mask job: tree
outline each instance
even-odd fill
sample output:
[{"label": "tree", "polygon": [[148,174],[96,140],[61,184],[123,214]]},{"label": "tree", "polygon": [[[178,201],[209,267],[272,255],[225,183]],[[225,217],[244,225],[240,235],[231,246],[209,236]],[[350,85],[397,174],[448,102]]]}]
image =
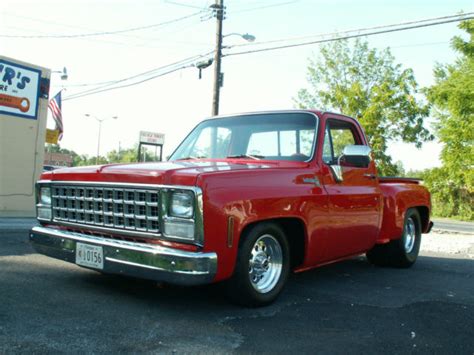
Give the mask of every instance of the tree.
[{"label": "tree", "polygon": [[[107,154],[107,159],[109,163],[126,163],[137,162],[138,150],[138,145],[135,145],[133,148],[123,149],[119,151],[113,150]],[[142,159],[144,154],[145,161],[151,162],[156,160],[154,155],[146,146],[142,146]]]},{"label": "tree", "polygon": [[419,148],[423,141],[429,140],[433,137],[424,126],[424,120],[429,114],[429,106],[419,102],[415,97],[418,93],[418,86],[411,69],[403,69],[401,65],[395,63],[395,59],[388,48],[382,51],[370,49],[366,41],[356,40],[350,49],[348,40],[342,40],[323,45],[320,50],[321,58],[309,59],[308,74],[307,79],[310,87],[299,91],[295,103],[300,108],[317,108],[330,111],[336,111],[357,118],[364,128],[374,152],[378,165],[379,172],[384,175],[394,175],[398,173],[397,165],[392,162],[391,158],[386,152],[389,140],[399,139],[415,144]]},{"label": "tree", "polygon": [[461,55],[452,65],[437,65],[434,71],[435,84],[426,90],[427,97],[434,107],[434,114],[437,119],[436,126],[437,137],[443,144],[441,155],[443,166],[430,172],[426,178],[427,183],[433,191],[434,202],[438,207],[438,212],[446,216],[457,216],[468,219],[474,219],[474,81],[474,19],[460,23],[459,27],[467,32],[470,38],[466,41],[457,36],[452,39],[452,47]]},{"label": "tree", "polygon": [[61,148],[59,144],[46,144],[46,146],[45,151],[49,153],[58,153],[71,155],[73,160],[72,165],[72,166],[85,165],[80,163],[84,160],[83,156],[78,155],[75,151],[66,149],[65,148]]},{"label": "tree", "polygon": [[[87,166],[99,164],[124,163],[128,163],[137,162],[138,148],[136,144],[133,148],[123,149],[119,151],[113,150],[108,153],[107,156],[99,156],[98,161],[95,156],[80,155],[75,152],[74,151],[62,148],[59,145],[47,144],[46,149],[47,152],[70,154],[73,158],[73,166]],[[144,156],[147,162],[157,161],[157,158],[153,151],[142,146],[142,156]]]}]

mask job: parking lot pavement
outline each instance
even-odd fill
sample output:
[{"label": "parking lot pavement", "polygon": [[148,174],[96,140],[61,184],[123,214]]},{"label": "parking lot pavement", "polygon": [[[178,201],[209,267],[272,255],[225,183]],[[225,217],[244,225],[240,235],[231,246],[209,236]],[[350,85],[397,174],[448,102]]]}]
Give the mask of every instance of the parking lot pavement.
[{"label": "parking lot pavement", "polygon": [[241,308],[228,303],[220,285],[189,288],[167,286],[123,277],[104,275],[34,253],[28,242],[26,228],[0,229],[0,353],[45,353],[56,352],[79,353],[238,353],[310,353],[363,354],[397,353],[474,354],[474,260],[469,254],[474,244],[472,236],[433,234],[424,238],[422,254],[414,267],[408,270],[373,267],[360,257],[292,276],[282,296],[272,306],[256,309]]}]

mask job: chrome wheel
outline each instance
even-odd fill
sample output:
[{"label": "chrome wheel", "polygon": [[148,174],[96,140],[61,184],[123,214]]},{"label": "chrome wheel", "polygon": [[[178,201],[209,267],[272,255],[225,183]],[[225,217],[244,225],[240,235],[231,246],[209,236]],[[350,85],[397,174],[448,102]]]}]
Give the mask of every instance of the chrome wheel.
[{"label": "chrome wheel", "polygon": [[405,251],[407,254],[411,253],[413,249],[415,244],[416,234],[416,228],[415,223],[412,217],[411,217],[409,218],[408,218],[405,226],[404,245]]},{"label": "chrome wheel", "polygon": [[279,280],[282,272],[283,254],[280,243],[271,234],[266,234],[259,237],[251,249],[251,253],[249,259],[249,278],[252,285],[255,290],[260,293],[266,293],[270,291],[275,287]]}]

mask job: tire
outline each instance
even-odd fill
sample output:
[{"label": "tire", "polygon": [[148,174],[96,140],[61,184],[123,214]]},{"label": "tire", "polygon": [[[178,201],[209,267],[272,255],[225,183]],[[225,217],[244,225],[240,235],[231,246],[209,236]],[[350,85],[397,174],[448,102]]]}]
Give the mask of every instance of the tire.
[{"label": "tire", "polygon": [[266,222],[255,225],[246,233],[242,235],[238,253],[236,266],[232,277],[227,282],[227,289],[229,298],[235,303],[250,307],[256,307],[268,305],[274,301],[281,292],[288,278],[290,265],[289,248],[287,240],[284,233],[280,227],[273,223]]},{"label": "tire", "polygon": [[408,209],[405,215],[403,233],[401,238],[392,241],[384,245],[377,245],[372,249],[366,253],[367,259],[373,264],[380,266],[384,266],[404,268],[410,267],[416,262],[419,252],[421,241],[421,222],[419,214],[416,209]]}]

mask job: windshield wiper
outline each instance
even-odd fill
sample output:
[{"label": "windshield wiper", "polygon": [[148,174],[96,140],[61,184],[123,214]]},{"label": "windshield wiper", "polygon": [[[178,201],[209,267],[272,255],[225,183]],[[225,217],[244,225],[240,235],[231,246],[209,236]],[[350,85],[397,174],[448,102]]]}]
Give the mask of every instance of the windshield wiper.
[{"label": "windshield wiper", "polygon": [[227,156],[227,158],[232,159],[243,159],[247,158],[251,159],[256,160],[264,159],[266,157],[262,155],[258,155],[252,154],[253,155],[247,154],[241,154],[239,155],[233,155]]}]

